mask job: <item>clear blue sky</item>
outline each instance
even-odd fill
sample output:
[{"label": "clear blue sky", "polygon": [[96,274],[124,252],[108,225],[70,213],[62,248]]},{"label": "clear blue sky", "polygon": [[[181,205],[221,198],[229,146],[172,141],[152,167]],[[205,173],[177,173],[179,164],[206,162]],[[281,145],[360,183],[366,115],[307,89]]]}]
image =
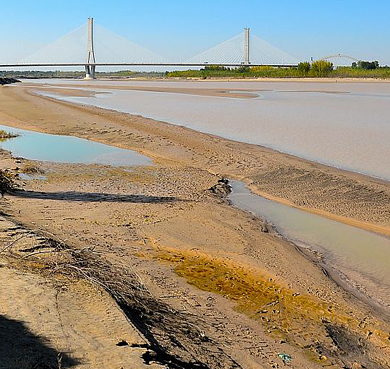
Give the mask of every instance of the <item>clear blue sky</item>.
[{"label": "clear blue sky", "polygon": [[86,21],[87,17],[93,16],[97,23],[137,43],[171,59],[187,58],[239,33],[247,26],[258,36],[302,60],[307,60],[310,56],[319,57],[336,53],[345,53],[361,59],[379,60],[383,64],[390,64],[390,0],[369,1],[365,0],[264,0],[200,0],[196,1],[178,0],[141,0],[137,1],[125,0],[25,0],[11,1],[1,0],[0,9],[1,16],[0,29],[0,61],[4,60],[4,54],[8,55],[7,60],[21,57],[69,32]]}]

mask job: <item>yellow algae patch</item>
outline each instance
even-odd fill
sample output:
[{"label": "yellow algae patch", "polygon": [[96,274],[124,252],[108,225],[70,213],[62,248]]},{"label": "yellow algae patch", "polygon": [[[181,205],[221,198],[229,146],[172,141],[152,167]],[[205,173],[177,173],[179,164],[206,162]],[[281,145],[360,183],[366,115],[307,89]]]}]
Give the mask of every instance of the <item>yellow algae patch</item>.
[{"label": "yellow algae patch", "polygon": [[344,328],[347,335],[365,337],[369,329],[381,341],[384,336],[382,332],[366,326],[363,330],[359,325],[359,320],[345,308],[328,303],[308,294],[299,294],[268,276],[244,266],[223,259],[211,257],[202,253],[157,247],[153,253],[153,257],[161,261],[172,263],[176,274],[184,278],[192,285],[202,290],[219,294],[235,302],[235,309],[263,323],[268,333],[274,336],[282,338],[298,346],[314,350],[320,346],[329,350],[334,350],[334,343],[329,336],[329,327],[335,326]]}]

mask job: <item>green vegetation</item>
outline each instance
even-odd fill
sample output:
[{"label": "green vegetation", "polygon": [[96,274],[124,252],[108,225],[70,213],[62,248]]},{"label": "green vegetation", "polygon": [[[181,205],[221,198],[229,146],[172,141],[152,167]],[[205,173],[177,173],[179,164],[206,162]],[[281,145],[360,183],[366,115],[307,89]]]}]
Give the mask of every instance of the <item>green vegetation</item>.
[{"label": "green vegetation", "polygon": [[166,72],[166,76],[169,78],[195,78],[204,79],[217,77],[218,78],[244,78],[267,77],[300,77],[297,68],[277,68],[265,66],[260,66],[250,67],[244,66],[237,68],[231,68],[220,66],[215,66],[211,65],[199,70],[194,70],[178,71]]},{"label": "green vegetation", "polygon": [[319,60],[312,63],[311,68],[309,73],[316,77],[326,77],[330,75],[332,73],[333,69],[333,63],[323,60]]},{"label": "green vegetation", "polygon": [[212,77],[227,77],[244,78],[267,77],[283,78],[298,77],[324,77],[330,75],[333,69],[333,64],[323,60],[315,62],[311,65],[307,62],[298,64],[298,67],[281,67],[259,66],[250,67],[244,66],[237,68],[229,68],[221,66],[215,66],[211,65],[199,70],[175,71],[166,73],[166,77],[195,78],[199,78],[206,79]]},{"label": "green vegetation", "polygon": [[332,72],[331,77],[340,78],[367,78],[390,79],[390,67],[380,67],[376,69],[364,69],[353,67],[340,67]]},{"label": "green vegetation", "polygon": [[355,63],[357,62],[352,63],[352,68],[357,68],[361,69],[370,70],[378,69],[379,67],[379,62],[377,61],[370,61],[372,62],[366,61],[358,61],[360,62]]},{"label": "green vegetation", "polygon": [[298,71],[300,75],[305,76],[307,76],[309,74],[311,67],[310,63],[308,62],[301,62],[303,63],[299,63],[298,67]]},{"label": "green vegetation", "polygon": [[123,70],[125,71],[107,72],[101,72],[97,71],[96,73],[96,77],[107,78],[122,78],[126,77],[131,78],[137,78],[142,77],[151,78],[162,77],[164,76],[164,72],[157,72],[153,71],[149,72],[140,72],[128,70]]},{"label": "green vegetation", "polygon": [[[17,78],[31,79],[50,78],[77,78],[82,79],[86,76],[84,71],[0,71],[0,76],[6,77]],[[159,72],[138,72],[127,70],[122,71],[110,72],[96,72],[96,77],[101,78],[123,78],[130,77],[128,78],[147,77],[163,77],[165,73]]]},{"label": "green vegetation", "polygon": [[[352,63],[352,66],[335,68],[332,63],[325,60],[319,60],[312,63],[306,62],[299,63],[296,67],[247,66],[242,66],[235,68],[231,68],[215,65],[209,65],[204,68],[181,71],[153,72],[137,72],[129,70],[112,72],[96,72],[96,78],[192,78],[197,79],[220,78],[300,78],[309,77],[314,78],[318,77],[341,78],[378,78],[383,79],[390,78],[390,67],[387,66],[381,67],[377,61],[361,61]],[[0,75],[5,77],[18,78],[85,78],[85,72],[77,71],[0,71]]]},{"label": "green vegetation", "polygon": [[211,65],[199,70],[191,70],[166,72],[166,77],[171,78],[195,78],[199,79],[218,78],[302,78],[306,77],[317,78],[323,77],[334,78],[378,78],[383,79],[390,78],[390,67],[380,67],[378,62],[366,62],[362,61],[358,63],[353,63],[352,67],[340,67],[334,68],[332,63],[324,60],[320,60],[312,63],[306,62],[302,62],[296,67],[278,67],[262,66],[231,68]]}]

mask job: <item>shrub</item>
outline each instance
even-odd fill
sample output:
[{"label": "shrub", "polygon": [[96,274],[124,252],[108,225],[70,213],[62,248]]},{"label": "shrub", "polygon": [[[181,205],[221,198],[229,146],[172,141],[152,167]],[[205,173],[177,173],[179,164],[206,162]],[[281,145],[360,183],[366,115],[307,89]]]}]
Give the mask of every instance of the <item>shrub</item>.
[{"label": "shrub", "polygon": [[0,192],[3,197],[5,193],[9,193],[15,191],[18,187],[15,181],[15,176],[11,173],[6,170],[1,170],[0,168]]},{"label": "shrub", "polygon": [[325,77],[329,75],[333,70],[333,63],[330,62],[325,60],[319,60],[312,63],[311,70],[313,75],[319,77]]},{"label": "shrub", "polygon": [[298,71],[300,75],[305,76],[309,74],[311,67],[310,63],[308,62],[302,62],[298,64]]},{"label": "shrub", "polygon": [[365,61],[360,61],[357,63],[357,67],[362,69],[369,70],[373,70],[379,68],[379,62],[377,61],[371,61],[373,62]]},{"label": "shrub", "polygon": [[209,66],[205,66],[204,70],[209,71],[227,71],[231,69],[228,68],[223,66],[215,65],[207,65]]}]

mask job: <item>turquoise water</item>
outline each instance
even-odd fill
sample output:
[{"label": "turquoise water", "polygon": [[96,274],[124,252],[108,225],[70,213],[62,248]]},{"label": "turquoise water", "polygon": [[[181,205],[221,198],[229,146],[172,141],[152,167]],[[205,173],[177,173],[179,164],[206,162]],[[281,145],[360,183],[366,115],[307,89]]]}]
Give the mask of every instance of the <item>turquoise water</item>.
[{"label": "turquoise water", "polygon": [[0,125],[0,129],[9,132],[21,134],[19,137],[13,138],[0,143],[1,148],[12,152],[14,156],[21,157],[33,160],[67,163],[97,164],[119,166],[147,165],[151,163],[150,159],[133,151],[114,147],[71,136],[66,136],[47,134],[14,128],[6,126]]},{"label": "turquoise water", "polygon": [[329,267],[342,272],[347,280],[355,286],[360,286],[369,296],[371,289],[375,297],[390,306],[390,238],[383,236],[351,226],[317,215],[305,212],[264,198],[251,192],[244,183],[237,181],[231,181],[233,192],[228,196],[233,205],[262,217],[275,226],[278,231],[288,239],[301,246],[310,248],[320,252],[324,255],[324,260]]}]

